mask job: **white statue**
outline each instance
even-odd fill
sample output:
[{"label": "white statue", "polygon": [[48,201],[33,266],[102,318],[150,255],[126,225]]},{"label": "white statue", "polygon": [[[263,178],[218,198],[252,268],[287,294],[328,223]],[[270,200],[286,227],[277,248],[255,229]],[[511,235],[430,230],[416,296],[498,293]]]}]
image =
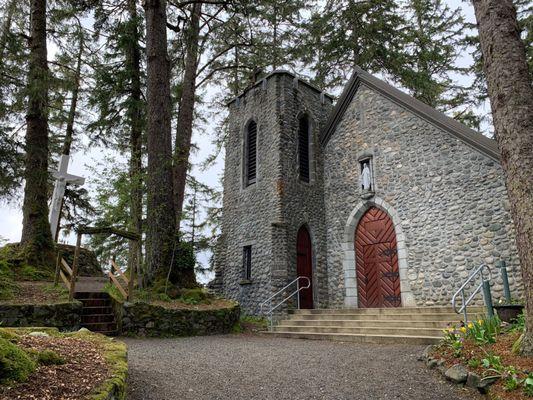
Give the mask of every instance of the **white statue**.
[{"label": "white statue", "polygon": [[365,191],[369,191],[371,188],[371,172],[368,163],[364,163],[364,164],[361,176],[362,186]]}]

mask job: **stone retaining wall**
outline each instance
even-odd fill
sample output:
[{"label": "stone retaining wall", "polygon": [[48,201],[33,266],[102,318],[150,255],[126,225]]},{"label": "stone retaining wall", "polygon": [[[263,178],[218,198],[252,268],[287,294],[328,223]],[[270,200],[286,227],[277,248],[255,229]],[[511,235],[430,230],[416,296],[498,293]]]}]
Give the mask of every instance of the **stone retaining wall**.
[{"label": "stone retaining wall", "polygon": [[121,315],[121,319],[118,324],[120,330],[122,334],[129,334],[147,336],[189,336],[202,335],[225,334],[230,332],[239,319],[240,315],[240,308],[238,304],[232,306],[227,308],[212,310],[185,310],[164,308],[164,307],[141,302],[130,303],[126,302],[123,306]]},{"label": "stone retaining wall", "polygon": [[55,327],[63,331],[70,331],[79,329],[80,327],[82,308],[82,303],[78,301],[53,304],[31,305],[0,305],[0,325],[4,327],[19,327],[38,326]]}]

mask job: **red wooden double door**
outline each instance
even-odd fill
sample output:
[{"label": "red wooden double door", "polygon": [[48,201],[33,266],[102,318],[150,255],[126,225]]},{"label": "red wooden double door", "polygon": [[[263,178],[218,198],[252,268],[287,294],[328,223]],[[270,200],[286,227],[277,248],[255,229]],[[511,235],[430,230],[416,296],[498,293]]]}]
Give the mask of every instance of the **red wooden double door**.
[{"label": "red wooden double door", "polygon": [[356,269],[356,274],[358,293],[358,303],[361,308],[396,307],[401,306],[400,278],[399,274],[396,237],[393,222],[387,213],[376,207],[370,207],[362,217],[357,227],[355,235]]}]

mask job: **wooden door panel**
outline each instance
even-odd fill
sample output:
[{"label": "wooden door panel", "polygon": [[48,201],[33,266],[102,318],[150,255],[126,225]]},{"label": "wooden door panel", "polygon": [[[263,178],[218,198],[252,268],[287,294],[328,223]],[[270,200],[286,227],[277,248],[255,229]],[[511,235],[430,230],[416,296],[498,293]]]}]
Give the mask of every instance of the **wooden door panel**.
[{"label": "wooden door panel", "polygon": [[[303,227],[298,231],[297,238],[297,276],[304,276],[310,279],[311,286],[307,289],[303,289],[299,294],[300,308],[307,309],[313,309],[312,263],[312,248],[311,239],[309,233],[305,227]],[[306,285],[305,280],[300,280],[300,285]]]},{"label": "wooden door panel", "polygon": [[355,239],[356,263],[357,269],[356,273],[358,290],[359,307],[397,307],[401,305],[400,296],[400,284],[397,253],[397,246],[394,226],[390,217],[382,210],[372,206],[362,217],[356,230]]}]

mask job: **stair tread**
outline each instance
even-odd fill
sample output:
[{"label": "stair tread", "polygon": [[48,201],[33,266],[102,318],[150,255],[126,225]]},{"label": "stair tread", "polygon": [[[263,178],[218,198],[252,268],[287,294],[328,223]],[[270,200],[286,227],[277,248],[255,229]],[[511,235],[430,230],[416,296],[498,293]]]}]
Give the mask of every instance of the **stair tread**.
[{"label": "stair tread", "polygon": [[110,315],[114,316],[114,314],[112,313],[97,313],[93,314],[85,314],[82,316],[87,317],[91,316],[89,317],[102,316],[110,316]]},{"label": "stair tread", "polygon": [[[305,325],[287,325],[278,325],[275,327],[284,328],[324,328],[357,329],[386,329],[386,327],[373,326],[369,327],[350,327],[334,325],[326,325],[318,326],[320,325],[313,326]],[[444,330],[440,328],[428,327],[392,327],[389,329],[400,330],[436,330],[441,331]]]},{"label": "stair tread", "polygon": [[334,336],[343,336],[366,337],[376,337],[399,338],[405,338],[412,339],[410,338],[432,339],[443,339],[440,337],[423,335],[415,336],[392,335],[378,334],[364,334],[342,333],[328,333],[306,332],[300,332],[278,331],[273,331],[271,332],[265,332],[265,334],[278,334],[301,335],[311,335]]},{"label": "stair tread", "polygon": [[[362,321],[357,321],[350,319],[319,319],[315,320],[303,319],[285,319],[281,322],[298,322],[302,321],[325,322],[369,322],[392,323],[407,322],[403,319],[391,319],[383,320],[385,319],[377,320],[371,320],[373,319]],[[445,321],[439,320],[432,321],[433,320],[415,321],[414,322],[418,322],[431,324],[440,323],[440,324],[445,323]],[[412,322],[414,321],[406,321],[408,322]],[[449,321],[452,322],[454,321]]]}]

